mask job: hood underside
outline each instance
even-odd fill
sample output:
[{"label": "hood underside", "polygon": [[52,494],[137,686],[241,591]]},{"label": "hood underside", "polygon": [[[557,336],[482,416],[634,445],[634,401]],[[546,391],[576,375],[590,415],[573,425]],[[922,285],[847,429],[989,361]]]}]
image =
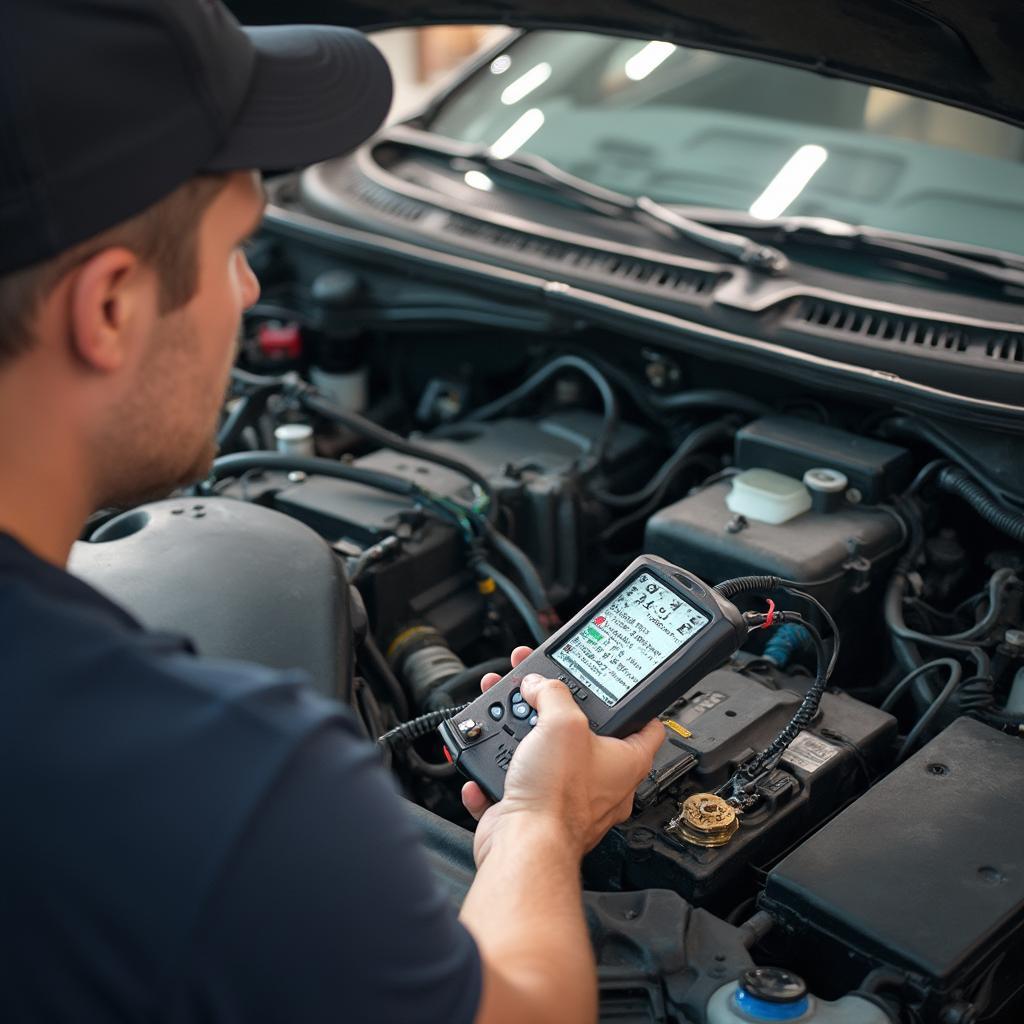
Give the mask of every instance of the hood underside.
[{"label": "hood underside", "polygon": [[660,3],[644,0],[544,0],[540,2],[501,0],[376,0],[370,3],[330,0],[228,0],[242,22],[270,23],[298,21],[343,24],[367,30],[384,27],[467,23],[508,25],[529,28],[574,28],[671,41],[687,45],[757,57],[834,76],[881,85],[1024,125],[1024,23],[1019,4],[1010,0],[794,0],[682,0]]}]

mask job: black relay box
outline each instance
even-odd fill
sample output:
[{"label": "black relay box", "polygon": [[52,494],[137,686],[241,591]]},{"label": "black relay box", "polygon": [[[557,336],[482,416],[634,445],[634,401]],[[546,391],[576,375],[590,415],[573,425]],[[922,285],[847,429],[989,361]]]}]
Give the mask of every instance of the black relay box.
[{"label": "black relay box", "polygon": [[956,721],[781,862],[770,874],[761,905],[810,949],[829,987],[855,986],[869,969],[882,966],[910,973],[929,989],[927,1020],[938,1019],[939,1006],[956,991],[970,988],[1003,956],[1007,965],[1017,964],[1016,983],[1024,947],[1024,821],[1019,812],[1024,766],[1024,741],[964,717]]}]

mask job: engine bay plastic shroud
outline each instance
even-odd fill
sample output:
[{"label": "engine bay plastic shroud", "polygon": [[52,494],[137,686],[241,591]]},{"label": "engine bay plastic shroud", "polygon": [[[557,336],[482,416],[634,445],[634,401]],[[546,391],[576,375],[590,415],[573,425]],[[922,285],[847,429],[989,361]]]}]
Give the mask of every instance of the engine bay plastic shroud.
[{"label": "engine bay plastic shroud", "polygon": [[[708,674],[666,715],[692,733],[688,739],[671,732],[656,756],[652,777],[670,768],[673,759],[697,760],[679,780],[652,799],[650,779],[640,785],[637,802],[645,804],[624,824],[611,832],[585,862],[584,877],[593,888],[634,889],[657,887],[672,889],[696,905],[723,911],[755,891],[752,867],[764,867],[847,801],[865,790],[890,759],[897,720],[885,712],[841,693],[824,693],[818,717],[796,741],[778,767],[759,787],[760,805],[740,818],[740,828],[724,847],[696,848],[667,832],[665,826],[678,812],[680,802],[692,793],[715,792],[750,755],[763,748],[790,719],[803,696],[794,689],[775,689],[736,671],[725,669]],[[787,677],[779,675],[781,687],[787,686]]]},{"label": "engine bay plastic shroud", "polygon": [[[744,931],[703,909],[694,908],[675,892],[652,889],[640,892],[584,892],[584,910],[598,965],[600,1000],[599,1020],[608,1024],[704,1024],[707,1006],[713,993],[753,965],[745,943]],[[453,904],[460,905],[473,879],[472,833],[412,803],[406,805],[419,828],[433,875]]]},{"label": "engine bay plastic shroud", "polygon": [[868,573],[896,552],[903,532],[895,516],[884,510],[844,506],[833,512],[808,511],[783,524],[773,525],[750,520],[739,526],[729,525],[734,518],[725,501],[732,484],[722,480],[661,509],[648,520],[643,550],[662,556],[714,584],[736,576],[768,574],[798,581],[831,580],[815,588],[814,595],[833,612],[862,579],[863,571],[842,571],[850,563]]},{"label": "engine bay plastic shroud", "polygon": [[815,424],[792,416],[766,416],[750,422],[737,431],[734,447],[735,464],[741,469],[766,468],[800,479],[807,470],[824,467],[840,471],[846,476],[850,486],[860,491],[863,501],[874,504],[886,500],[909,483],[913,470],[913,459],[907,449],[822,424]]},{"label": "engine bay plastic shroud", "polygon": [[[203,656],[245,659],[278,669],[305,669],[320,692],[336,696],[346,671],[350,630],[345,578],[340,561],[321,537],[302,523],[271,509],[221,497],[200,498],[180,497],[146,504],[119,515],[98,529],[90,542],[75,542],[67,565],[70,571],[125,608],[149,629],[188,637]],[[268,579],[281,586],[267,586]]]},{"label": "engine bay plastic shroud", "polygon": [[960,718],[787,857],[770,873],[761,905],[792,932],[795,946],[812,951],[811,961],[838,982],[856,983],[855,975],[882,965],[911,973],[926,987],[932,1013],[953,991],[970,985],[1005,951],[1005,964],[1019,986],[1024,929],[1024,817],[1019,813],[1024,772],[1024,742],[971,719]]}]

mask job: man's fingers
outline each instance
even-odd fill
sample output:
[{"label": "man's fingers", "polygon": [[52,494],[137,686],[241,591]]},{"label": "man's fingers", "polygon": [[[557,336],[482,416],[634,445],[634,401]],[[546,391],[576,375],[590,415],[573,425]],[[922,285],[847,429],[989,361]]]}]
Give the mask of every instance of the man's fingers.
[{"label": "man's fingers", "polygon": [[555,715],[569,713],[583,717],[582,713],[577,707],[574,699],[566,686],[557,680],[546,679],[538,674],[530,674],[523,679],[520,689],[524,698],[537,712],[541,720],[546,714],[549,719]]},{"label": "man's fingers", "polygon": [[[510,660],[513,668],[517,667],[526,658],[533,653],[533,649],[527,646],[519,646],[513,650]],[[503,677],[497,673],[486,673],[481,680],[481,690],[485,692]]]},{"label": "man's fingers", "polygon": [[477,783],[471,781],[465,783],[461,792],[463,803],[469,813],[478,821],[491,804]]},{"label": "man's fingers", "polygon": [[533,653],[533,648],[526,646],[519,646],[514,649],[511,655],[511,661],[512,667],[516,667],[526,659],[529,655]]}]

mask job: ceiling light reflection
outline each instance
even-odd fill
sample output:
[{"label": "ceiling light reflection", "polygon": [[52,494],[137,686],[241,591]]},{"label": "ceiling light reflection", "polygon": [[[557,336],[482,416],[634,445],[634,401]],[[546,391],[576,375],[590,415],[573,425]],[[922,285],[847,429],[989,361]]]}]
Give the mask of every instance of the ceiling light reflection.
[{"label": "ceiling light reflection", "polygon": [[545,118],[543,112],[537,108],[531,108],[522,114],[490,147],[491,154],[500,159],[510,156],[523,146],[543,126]]},{"label": "ceiling light reflection", "polygon": [[813,177],[828,158],[828,151],[820,145],[803,145],[793,154],[749,209],[750,214],[758,219],[771,220],[781,215],[799,196]]},{"label": "ceiling light reflection", "polygon": [[488,192],[492,190],[494,186],[492,179],[483,172],[476,170],[470,170],[465,173],[464,178],[466,184],[478,190]]},{"label": "ceiling light reflection", "polygon": [[495,58],[490,65],[490,69],[493,74],[499,75],[505,72],[510,68],[512,61],[510,55],[506,54],[502,54]]},{"label": "ceiling light reflection", "polygon": [[550,64],[546,62],[541,62],[522,75],[503,90],[500,98],[502,103],[506,105],[512,105],[520,101],[548,80],[553,72]]},{"label": "ceiling light reflection", "polygon": [[651,41],[625,62],[624,71],[627,77],[634,81],[640,81],[646,78],[664,62],[677,49],[674,44],[664,41]]}]

